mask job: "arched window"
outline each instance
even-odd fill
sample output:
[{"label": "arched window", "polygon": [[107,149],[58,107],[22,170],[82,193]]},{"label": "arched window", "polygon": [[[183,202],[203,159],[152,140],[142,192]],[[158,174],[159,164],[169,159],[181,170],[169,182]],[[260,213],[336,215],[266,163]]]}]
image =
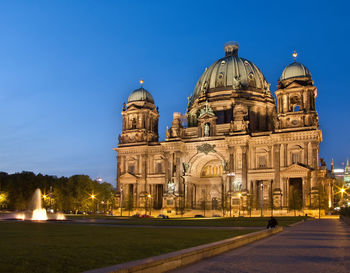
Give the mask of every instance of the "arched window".
[{"label": "arched window", "polygon": [[294,112],[297,112],[301,110],[301,107],[298,105],[297,104],[294,108]]},{"label": "arched window", "polygon": [[202,169],[201,173],[201,177],[215,177],[222,176],[223,172],[223,169],[220,161],[216,160],[215,160],[207,163]]},{"label": "arched window", "polygon": [[162,163],[158,162],[157,165],[157,173],[162,173]]},{"label": "arched window", "polygon": [[136,129],[136,120],[134,117],[132,120],[132,129]]}]

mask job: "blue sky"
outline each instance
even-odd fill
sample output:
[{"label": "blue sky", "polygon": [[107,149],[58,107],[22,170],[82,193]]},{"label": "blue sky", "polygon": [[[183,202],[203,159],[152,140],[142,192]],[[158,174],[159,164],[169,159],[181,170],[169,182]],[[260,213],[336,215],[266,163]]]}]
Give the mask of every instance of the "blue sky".
[{"label": "blue sky", "polygon": [[99,177],[114,184],[116,170],[116,153],[111,149],[117,145],[117,137],[121,130],[121,109],[130,92],[139,87],[139,78],[145,79],[144,87],[151,92],[160,111],[159,132],[163,140],[166,126],[171,124],[172,112],[185,112],[187,100],[202,72],[216,60],[224,55],[223,44],[228,41],[237,41],[240,45],[239,55],[252,61],[260,68],[274,91],[283,68],[293,61],[291,54],[295,49],[299,54],[298,60],[308,67],[318,88],[317,108],[320,116],[320,127],[323,131],[323,142],[320,146],[320,156],[325,158],[328,164],[333,156],[338,166],[349,156],[349,67],[349,45],[350,21],[348,17],[349,4],[344,1],[124,1],[2,1],[0,5],[0,170],[10,173],[25,170],[55,175],[89,174],[93,178]]}]

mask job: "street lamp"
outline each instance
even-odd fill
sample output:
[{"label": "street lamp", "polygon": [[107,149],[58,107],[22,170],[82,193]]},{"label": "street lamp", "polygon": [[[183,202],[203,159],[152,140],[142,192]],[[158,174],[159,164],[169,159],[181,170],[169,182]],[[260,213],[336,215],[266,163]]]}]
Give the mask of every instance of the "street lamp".
[{"label": "street lamp", "polygon": [[229,197],[230,207],[229,207],[230,209],[230,217],[232,217],[232,184],[231,177],[235,177],[235,173],[233,172],[231,172],[226,175],[230,178],[229,181],[229,195],[230,199]]},{"label": "street lamp", "polygon": [[346,186],[345,188],[345,184],[344,186],[343,184],[341,188],[337,186],[335,187],[337,187],[339,191],[337,192],[335,192],[335,194],[339,194],[340,192],[341,197],[339,206],[343,206],[344,204],[344,194],[348,194],[347,193],[348,188]]},{"label": "street lamp", "polygon": [[341,196],[341,200],[343,204],[343,198],[345,191],[345,190],[346,189],[342,188],[340,190]]},{"label": "street lamp", "polygon": [[52,202],[52,186],[50,186],[50,191],[49,196],[50,200],[49,198],[50,202],[49,200],[50,204],[50,212],[53,213],[52,206],[51,208]]},{"label": "street lamp", "polygon": [[261,209],[261,217],[263,217],[263,182],[261,182],[260,198],[260,202],[261,204],[260,203]]},{"label": "street lamp", "polygon": [[90,195],[91,200],[92,198],[93,204],[93,208],[95,213],[96,213],[95,202],[96,195],[93,193],[91,194]]},{"label": "street lamp", "polygon": [[239,217],[240,217],[241,203],[241,198],[242,194],[240,193],[238,193],[239,201]]},{"label": "street lamp", "polygon": [[123,189],[124,188],[120,187],[120,216],[122,216],[122,205],[123,193]]},{"label": "street lamp", "polygon": [[151,216],[151,208],[152,210],[151,205],[151,194],[148,194],[147,196],[149,200],[150,216]]}]

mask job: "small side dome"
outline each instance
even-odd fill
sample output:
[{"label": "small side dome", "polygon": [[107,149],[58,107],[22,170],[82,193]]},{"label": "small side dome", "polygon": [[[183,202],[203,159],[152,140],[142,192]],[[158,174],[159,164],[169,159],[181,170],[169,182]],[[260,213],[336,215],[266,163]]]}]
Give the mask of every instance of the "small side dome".
[{"label": "small side dome", "polygon": [[146,90],[142,87],[141,88],[134,90],[130,95],[128,99],[128,103],[138,101],[146,101],[151,103],[154,104],[154,100],[151,94]]},{"label": "small side dome", "polygon": [[289,65],[284,69],[280,78],[280,81],[287,80],[285,79],[295,78],[306,77],[311,78],[311,74],[309,70],[302,64],[297,62],[293,62],[293,63]]}]

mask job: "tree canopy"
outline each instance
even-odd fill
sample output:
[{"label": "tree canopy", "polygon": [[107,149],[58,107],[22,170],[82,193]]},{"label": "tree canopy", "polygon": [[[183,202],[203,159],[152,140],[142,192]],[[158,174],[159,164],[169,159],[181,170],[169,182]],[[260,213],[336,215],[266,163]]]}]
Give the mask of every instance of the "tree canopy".
[{"label": "tree canopy", "polygon": [[24,171],[20,173],[8,174],[4,172],[0,172],[0,208],[6,208],[12,210],[26,210],[36,188],[40,188],[43,195],[43,206],[46,208],[51,208],[55,210],[68,212],[87,211],[94,211],[98,210],[103,211],[110,210],[114,200],[114,189],[112,185],[106,182],[100,183],[92,179],[86,175],[74,175],[69,178],[38,174],[36,175],[32,172]]}]

